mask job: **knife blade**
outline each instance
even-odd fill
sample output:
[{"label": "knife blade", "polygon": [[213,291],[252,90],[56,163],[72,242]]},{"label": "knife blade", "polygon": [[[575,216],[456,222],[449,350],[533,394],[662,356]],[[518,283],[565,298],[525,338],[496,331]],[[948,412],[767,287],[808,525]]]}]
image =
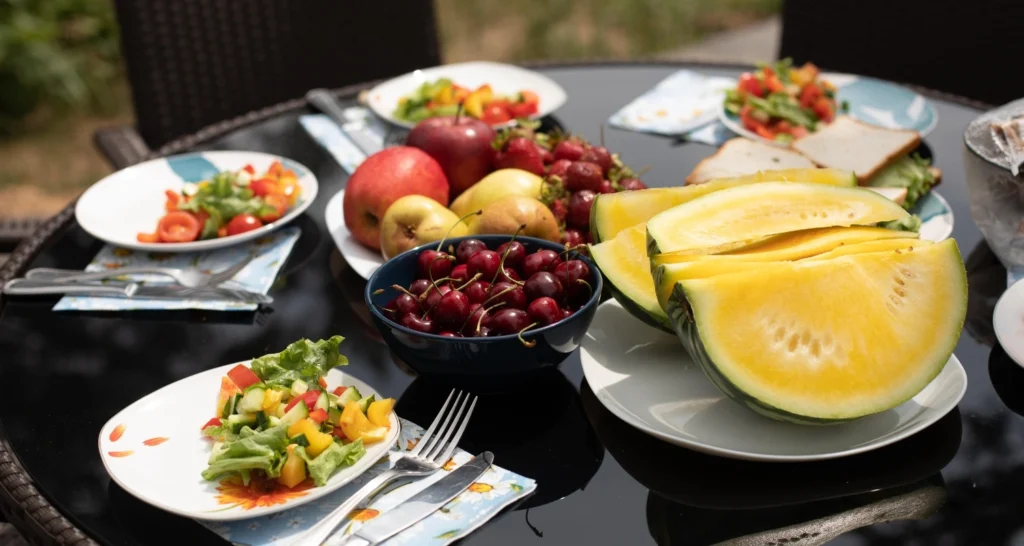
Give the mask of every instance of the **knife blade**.
[{"label": "knife blade", "polygon": [[377,518],[354,533],[344,544],[351,546],[374,546],[388,539],[435,512],[464,491],[491,467],[494,455],[490,452],[484,452],[470,461],[452,471],[446,476],[388,512]]},{"label": "knife blade", "polygon": [[186,288],[176,285],[172,286],[146,285],[138,283],[99,284],[85,283],[69,283],[58,281],[41,281],[19,278],[7,282],[3,287],[3,293],[11,296],[22,295],[27,296],[61,294],[69,295],[150,299],[196,299],[218,301],[231,301],[245,303],[270,304],[274,299],[267,295],[244,290],[219,287]]},{"label": "knife blade", "polygon": [[367,120],[363,119],[351,119],[347,116],[343,106],[337,98],[325,89],[313,89],[308,92],[306,96],[308,102],[315,108],[328,116],[360,151],[368,157],[382,150],[384,146],[379,137],[370,130]]}]

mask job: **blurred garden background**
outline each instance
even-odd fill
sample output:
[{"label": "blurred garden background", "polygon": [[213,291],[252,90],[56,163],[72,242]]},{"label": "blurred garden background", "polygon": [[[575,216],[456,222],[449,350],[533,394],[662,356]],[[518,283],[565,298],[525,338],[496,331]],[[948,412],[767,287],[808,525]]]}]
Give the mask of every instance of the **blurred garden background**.
[{"label": "blurred garden background", "polygon": [[[91,135],[98,127],[131,123],[132,109],[120,59],[118,30],[111,0],[0,0],[0,166],[0,217],[44,216],[54,213],[85,188],[111,171],[92,147]],[[751,61],[727,38],[702,49],[701,44],[730,32],[744,37],[774,32],[770,18],[780,9],[780,0],[526,0],[514,3],[497,0],[434,0],[445,63],[477,59],[516,61],[546,59],[629,58],[658,56],[677,58],[705,57],[709,60]],[[775,54],[755,45],[758,54]],[[714,48],[720,55],[707,55]]]}]

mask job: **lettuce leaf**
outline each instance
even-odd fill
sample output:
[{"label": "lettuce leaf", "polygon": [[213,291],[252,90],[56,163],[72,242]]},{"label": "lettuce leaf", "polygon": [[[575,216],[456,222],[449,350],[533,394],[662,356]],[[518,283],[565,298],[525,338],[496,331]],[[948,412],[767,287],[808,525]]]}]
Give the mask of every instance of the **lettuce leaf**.
[{"label": "lettuce leaf", "polygon": [[360,439],[345,445],[336,442],[332,444],[315,458],[310,458],[303,447],[296,447],[294,452],[306,461],[308,474],[313,479],[315,486],[323,486],[338,468],[345,466],[350,466],[360,459],[365,455],[365,449]]},{"label": "lettuce leaf", "polygon": [[208,462],[210,466],[202,472],[203,479],[212,480],[223,474],[245,470],[261,470],[269,477],[273,478],[279,475],[284,462],[283,452],[288,444],[285,426],[281,425],[259,432],[245,427],[237,439],[215,445]]},{"label": "lettuce leaf", "polygon": [[338,353],[338,348],[344,337],[334,336],[328,339],[315,342],[305,339],[294,342],[280,353],[265,355],[252,361],[251,368],[268,387],[276,386],[289,388],[296,379],[300,379],[311,385],[316,385],[318,379],[334,367],[347,365],[348,359]]},{"label": "lettuce leaf", "polygon": [[903,207],[907,210],[912,210],[920,198],[927,194],[936,183],[936,177],[930,167],[930,162],[916,154],[910,156],[904,156],[883,169],[869,181],[870,185],[876,187],[894,187],[907,189],[907,195]]}]

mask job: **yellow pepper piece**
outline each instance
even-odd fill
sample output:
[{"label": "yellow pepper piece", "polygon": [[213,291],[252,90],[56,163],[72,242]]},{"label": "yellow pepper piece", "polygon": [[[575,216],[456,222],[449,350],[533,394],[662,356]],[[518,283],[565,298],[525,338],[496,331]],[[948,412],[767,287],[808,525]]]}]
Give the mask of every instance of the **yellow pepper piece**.
[{"label": "yellow pepper piece", "polygon": [[306,479],[306,470],[305,461],[301,458],[294,455],[294,450],[296,446],[294,444],[287,447],[287,457],[277,481],[288,488],[292,488],[302,482]]},{"label": "yellow pepper piece", "polygon": [[370,404],[367,411],[367,415],[368,419],[371,423],[380,427],[390,428],[390,424],[389,415],[395,403],[394,399],[390,398],[376,401]]},{"label": "yellow pepper piece", "polygon": [[388,429],[384,427],[378,427],[368,420],[359,408],[358,402],[350,401],[345,407],[340,418],[340,427],[346,438],[353,441],[357,439],[362,439],[365,444],[377,442],[382,440],[386,437]]},{"label": "yellow pepper piece", "polygon": [[361,433],[360,437],[364,445],[371,444],[385,440],[388,433],[388,428],[384,427],[378,427]]},{"label": "yellow pepper piece", "polygon": [[464,111],[470,116],[478,118],[482,116],[484,102],[483,95],[477,92],[473,92],[468,95],[463,103]]},{"label": "yellow pepper piece", "polygon": [[280,403],[283,397],[283,392],[273,389],[267,389],[265,392],[262,408],[264,412],[272,414]]}]

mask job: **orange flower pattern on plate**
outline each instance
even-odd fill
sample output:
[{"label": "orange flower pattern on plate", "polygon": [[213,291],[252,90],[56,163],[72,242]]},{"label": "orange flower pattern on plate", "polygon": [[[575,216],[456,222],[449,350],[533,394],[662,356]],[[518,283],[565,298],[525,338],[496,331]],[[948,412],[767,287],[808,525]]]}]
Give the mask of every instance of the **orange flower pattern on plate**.
[{"label": "orange flower pattern on plate", "polygon": [[236,475],[222,480],[217,488],[219,493],[216,497],[219,504],[235,506],[248,510],[258,507],[268,507],[284,503],[308,495],[305,491],[313,487],[313,481],[308,479],[290,489],[275,481],[263,478],[253,477],[248,486],[242,485],[241,478]]},{"label": "orange flower pattern on plate", "polygon": [[155,437],[146,440],[141,443],[147,446],[156,446],[162,444],[170,439],[166,437]]},{"label": "orange flower pattern on plate", "polygon": [[454,459],[455,458],[450,458],[442,467],[442,469],[446,471],[450,471],[454,469],[456,467],[456,463]]},{"label": "orange flower pattern on plate", "polygon": [[126,457],[133,454],[133,451],[129,450],[125,451],[112,451],[108,452],[109,455],[113,457],[117,457],[119,458]]},{"label": "orange flower pattern on plate", "polygon": [[493,490],[493,486],[489,484],[485,483],[477,482],[473,482],[468,488],[469,491],[477,493],[486,493]]},{"label": "orange flower pattern on plate", "polygon": [[358,509],[352,511],[349,515],[349,519],[353,521],[365,522],[373,519],[379,515],[379,511],[374,509]]},{"label": "orange flower pattern on plate", "polygon": [[110,442],[115,442],[119,440],[122,436],[126,429],[126,425],[122,424],[118,424],[109,435]]}]

